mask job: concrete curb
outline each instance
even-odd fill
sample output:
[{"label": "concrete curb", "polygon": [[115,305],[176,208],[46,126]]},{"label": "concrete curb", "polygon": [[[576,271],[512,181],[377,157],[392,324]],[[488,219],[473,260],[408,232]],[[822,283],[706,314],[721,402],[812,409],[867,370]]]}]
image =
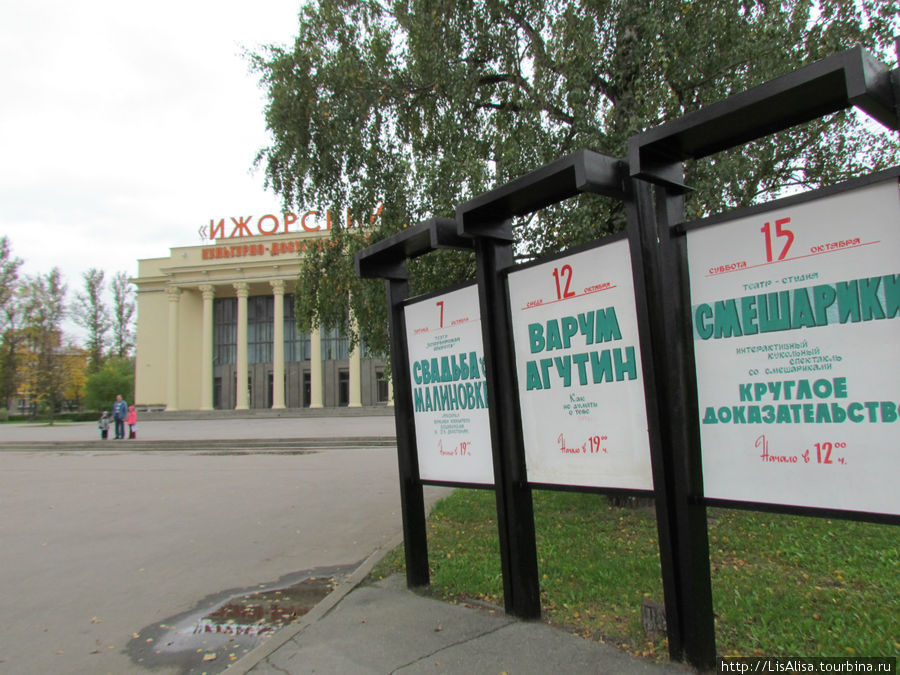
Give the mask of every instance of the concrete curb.
[{"label": "concrete curb", "polygon": [[326,615],[345,597],[352,591],[357,588],[387,553],[403,542],[402,534],[398,534],[384,545],[372,553],[350,576],[346,581],[338,585],[333,591],[302,617],[247,653],[227,669],[228,674],[244,675],[252,670],[276,651]]}]

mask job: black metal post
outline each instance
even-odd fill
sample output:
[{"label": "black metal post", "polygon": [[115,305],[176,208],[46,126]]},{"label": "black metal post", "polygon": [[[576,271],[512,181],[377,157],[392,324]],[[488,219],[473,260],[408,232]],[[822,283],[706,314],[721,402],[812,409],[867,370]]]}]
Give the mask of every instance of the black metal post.
[{"label": "black metal post", "polygon": [[664,283],[658,273],[659,257],[658,244],[655,237],[655,219],[649,183],[631,179],[626,182],[627,195],[624,202],[632,251],[632,261],[639,317],[646,317],[647,324],[640,327],[640,336],[643,359],[648,428],[652,465],[660,567],[664,595],[669,656],[674,661],[682,660],[684,654],[682,596],[678,574],[680,561],[677,546],[675,511],[672,498],[674,486],[671,480],[673,459],[671,449],[669,428],[663,425],[673,422],[664,416],[668,406],[667,393],[670,383],[665,381],[666,362],[669,345],[660,339],[663,326],[660,317],[660,285]]},{"label": "black metal post", "polygon": [[[684,197],[674,190],[658,187],[655,218],[652,199],[645,185],[639,192],[640,232],[652,334],[657,347],[652,351],[658,387],[664,481],[657,498],[664,501],[659,512],[660,549],[668,621],[670,656],[673,660],[683,660],[701,670],[714,669],[716,659],[715,634],[710,577],[706,508],[702,501],[702,476],[700,468],[700,446],[696,397],[692,376],[695,370],[691,340],[685,240],[673,234],[670,224],[683,214]],[[671,551],[671,560],[662,556]]]},{"label": "black metal post", "polygon": [[393,374],[398,462],[407,583],[408,587],[427,586],[430,581],[428,558],[424,493],[418,470],[407,342],[404,316],[401,303],[408,298],[408,279],[388,279],[385,281],[389,316],[391,346],[391,365]]},{"label": "black metal post", "polygon": [[490,421],[505,608],[508,614],[524,619],[540,618],[540,594],[532,496],[531,489],[527,481],[516,390],[512,337],[507,314],[505,285],[501,272],[513,264],[513,248],[510,224],[508,220],[499,228],[509,234],[508,239],[484,236],[474,238],[479,296],[485,356],[486,382]]},{"label": "black metal post", "polygon": [[409,294],[407,260],[442,248],[472,250],[471,240],[459,237],[456,233],[455,219],[429,219],[357,253],[355,260],[357,275],[362,278],[385,278],[391,350],[391,365],[393,374],[398,462],[407,582],[408,587],[426,586],[430,581],[428,558],[424,491],[419,472],[413,409],[412,391],[403,305]]}]

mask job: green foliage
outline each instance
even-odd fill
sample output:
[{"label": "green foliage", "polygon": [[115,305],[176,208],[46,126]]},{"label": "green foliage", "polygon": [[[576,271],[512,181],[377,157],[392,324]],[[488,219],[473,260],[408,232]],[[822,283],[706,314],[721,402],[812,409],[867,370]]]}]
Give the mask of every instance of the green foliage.
[{"label": "green foliage", "polygon": [[0,333],[5,333],[14,321],[16,310],[15,296],[19,285],[18,272],[23,260],[13,257],[8,237],[3,235],[0,239]]},{"label": "green foliage", "polygon": [[83,273],[84,292],[77,294],[72,315],[76,322],[87,330],[88,369],[90,373],[98,372],[102,364],[107,340],[106,335],[111,325],[102,295],[104,286],[104,271],[92,268]]},{"label": "green foliage", "polygon": [[[710,563],[718,654],[740,656],[863,656],[895,654],[899,648],[896,618],[900,613],[900,550],[896,526],[718,509],[709,509]],[[632,653],[658,660],[667,658],[665,640],[648,639],[640,623],[642,600],[663,601],[654,510],[611,507],[601,495],[535,490],[534,505],[543,619],[592,639],[613,643]],[[459,490],[433,507],[427,523],[431,585],[428,592],[455,603],[477,598],[501,606],[503,602],[494,494],[491,490]],[[384,559],[372,574],[379,577],[404,571],[401,546]]]},{"label": "green foliage", "polygon": [[85,407],[92,410],[110,410],[118,394],[122,395],[125,400],[132,404],[134,399],[134,364],[132,359],[113,357],[106,361],[102,368],[88,377],[85,386]]},{"label": "green foliage", "polygon": [[68,364],[62,349],[62,324],[66,311],[65,297],[67,289],[58,268],[54,268],[46,275],[37,275],[26,279],[20,292],[24,301],[23,318],[24,341],[32,360],[27,377],[27,389],[36,411],[47,415],[51,424],[55,413],[61,406],[64,398],[64,389],[68,373]]},{"label": "green foliage", "polygon": [[[334,232],[333,250],[308,257],[300,279],[308,293],[337,294],[300,300],[296,311],[302,325],[346,326],[348,304],[332,303],[335,297],[350,298],[368,347],[378,349],[384,340],[383,291],[378,283],[353,280],[352,255],[359,248],[432,216],[452,216],[455,205],[582,147],[625,158],[627,137],[859,43],[891,63],[898,0],[839,0],[770,2],[735,0],[661,0],[649,3],[517,0],[470,0],[464,3],[429,0],[395,3],[313,0],[302,7],[296,39],[291,47],[268,47],[249,57],[268,94],[266,120],[274,142],[258,154],[270,186],[283,196],[286,206],[307,204],[367,214],[378,201],[385,205],[376,228],[369,232]],[[898,142],[891,134],[874,132],[851,113],[834,115],[686,166],[686,181],[696,188],[686,205],[692,217],[762,201],[786,190],[823,185],[898,162]],[[625,224],[621,203],[587,194],[515,223],[519,252],[533,257],[615,232]],[[418,290],[433,290],[472,275],[472,263],[463,256],[442,257],[413,266],[411,284]]]},{"label": "green foliage", "polygon": [[124,272],[117,272],[113,277],[110,284],[113,296],[112,318],[111,322],[112,334],[112,354],[120,358],[128,358],[134,345],[134,316],[136,309],[136,304],[134,298],[134,288],[128,280],[128,275]]}]

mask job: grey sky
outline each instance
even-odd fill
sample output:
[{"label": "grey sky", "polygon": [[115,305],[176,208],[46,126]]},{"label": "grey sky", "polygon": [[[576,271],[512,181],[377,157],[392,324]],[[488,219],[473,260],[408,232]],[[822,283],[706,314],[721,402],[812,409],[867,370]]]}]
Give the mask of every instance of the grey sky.
[{"label": "grey sky", "polygon": [[279,213],[280,199],[263,190],[263,174],[250,171],[256,152],[267,143],[263,115],[264,97],[241,52],[265,43],[289,44],[296,34],[299,0],[264,0],[256,2],[229,0],[159,0],[151,4],[103,0],[31,0],[0,4],[0,214],[0,234],[10,237],[14,256],[25,259],[24,274],[44,273],[58,265],[69,285],[70,301],[81,286],[81,273],[92,267],[136,275],[138,258],[168,256],[168,247],[200,244],[199,227],[214,219]]}]

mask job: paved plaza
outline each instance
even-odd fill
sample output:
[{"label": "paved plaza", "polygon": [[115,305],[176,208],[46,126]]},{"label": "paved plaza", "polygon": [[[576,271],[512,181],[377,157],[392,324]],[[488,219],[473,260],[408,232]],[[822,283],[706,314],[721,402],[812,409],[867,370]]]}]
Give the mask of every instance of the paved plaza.
[{"label": "paved plaza", "polygon": [[[264,443],[245,453],[241,439],[278,439],[293,437],[372,437],[393,435],[392,417],[351,417],[344,419],[230,419],[139,422],[139,439],[170,442],[165,451],[142,450],[135,441],[99,441],[95,423],[40,425],[3,425],[0,429],[0,585],[5,591],[0,609],[0,671],[26,673],[118,673],[149,672],[131,660],[125,648],[143,629],[196,608],[203,600],[234,589],[251,588],[311,570],[353,568],[401,532],[395,448],[391,447],[317,448],[309,442],[303,450],[268,452]],[[203,452],[194,449],[212,437],[232,442],[227,450]],[[181,672],[174,665],[155,672]],[[40,444],[23,450],[22,442]],[[47,442],[64,444],[45,450]]]}]

